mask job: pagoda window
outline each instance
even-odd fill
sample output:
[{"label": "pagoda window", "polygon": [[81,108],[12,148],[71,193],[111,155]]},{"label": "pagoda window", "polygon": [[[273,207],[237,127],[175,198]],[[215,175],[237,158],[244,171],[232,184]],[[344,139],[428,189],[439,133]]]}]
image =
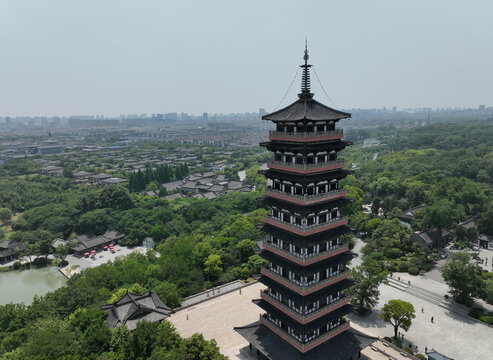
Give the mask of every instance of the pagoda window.
[{"label": "pagoda window", "polygon": [[322,124],[317,124],[316,131],[319,132],[324,132],[325,128],[324,130],[325,126]]},{"label": "pagoda window", "polygon": [[309,184],[311,185],[308,185],[306,191],[308,196],[314,195],[314,189],[313,184]]},{"label": "pagoda window", "polygon": [[314,127],[313,123],[307,123],[306,126],[306,132],[314,132]]},{"label": "pagoda window", "polygon": [[337,154],[335,150],[332,150],[329,154],[329,160],[331,161],[335,161],[337,158]]},{"label": "pagoda window", "polygon": [[297,195],[301,195],[302,197],[303,193],[303,187],[301,185],[297,184],[295,184],[294,191],[294,193]]},{"label": "pagoda window", "polygon": [[289,123],[286,127],[286,132],[293,133],[294,131],[295,126],[293,125],[289,125]]},{"label": "pagoda window", "polygon": [[335,125],[334,121],[329,121],[327,126],[327,130],[330,131],[334,131],[335,129]]},{"label": "pagoda window", "polygon": [[282,154],[280,152],[276,152],[275,155],[275,161],[282,161]]}]

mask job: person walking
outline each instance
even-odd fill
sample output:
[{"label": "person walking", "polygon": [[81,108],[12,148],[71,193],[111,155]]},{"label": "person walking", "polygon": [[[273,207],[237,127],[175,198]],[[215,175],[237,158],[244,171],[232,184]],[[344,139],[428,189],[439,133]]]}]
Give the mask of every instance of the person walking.
[{"label": "person walking", "polygon": [[431,319],[431,323],[434,323],[434,317],[432,315]]},{"label": "person walking", "polygon": [[424,307],[422,307],[421,310],[422,313],[424,313]]}]

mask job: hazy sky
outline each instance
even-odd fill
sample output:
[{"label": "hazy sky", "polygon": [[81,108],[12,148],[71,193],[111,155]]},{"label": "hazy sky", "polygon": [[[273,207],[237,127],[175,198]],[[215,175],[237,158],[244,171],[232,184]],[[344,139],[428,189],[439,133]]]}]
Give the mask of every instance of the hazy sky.
[{"label": "hazy sky", "polygon": [[[0,0],[0,116],[37,115],[105,114],[184,112],[199,114],[203,112],[218,113],[257,111],[260,106],[273,111],[288,88],[302,59],[305,37],[308,38],[310,58],[328,94],[339,108],[396,106],[402,107],[476,107],[480,104],[493,105],[493,0],[326,0],[314,1],[264,0],[260,1],[208,0],[197,1],[133,0]],[[331,106],[312,75],[315,98]],[[298,78],[283,104],[294,101],[301,85]]]}]

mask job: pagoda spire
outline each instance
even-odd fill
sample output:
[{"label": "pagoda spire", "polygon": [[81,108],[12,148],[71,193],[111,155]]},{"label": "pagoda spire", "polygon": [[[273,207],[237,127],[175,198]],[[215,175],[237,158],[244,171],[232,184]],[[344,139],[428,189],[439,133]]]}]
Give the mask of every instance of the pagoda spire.
[{"label": "pagoda spire", "polygon": [[311,83],[310,82],[310,75],[309,68],[313,66],[309,64],[308,63],[309,56],[308,53],[307,44],[307,40],[305,40],[305,49],[303,58],[305,62],[304,64],[299,66],[303,69],[302,78],[301,91],[302,92],[297,95],[301,99],[305,99],[305,100],[313,98],[314,94],[310,92]]}]

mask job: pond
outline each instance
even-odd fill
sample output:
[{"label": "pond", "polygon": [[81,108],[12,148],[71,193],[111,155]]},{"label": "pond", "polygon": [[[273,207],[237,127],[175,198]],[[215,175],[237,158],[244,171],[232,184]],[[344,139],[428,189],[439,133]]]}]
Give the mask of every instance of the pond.
[{"label": "pond", "polygon": [[64,285],[67,280],[58,270],[56,267],[46,267],[46,268],[18,271],[4,272],[0,273],[0,305],[4,305],[11,302],[18,303],[23,302],[27,305],[32,303],[34,295],[40,296],[57,289]]}]

